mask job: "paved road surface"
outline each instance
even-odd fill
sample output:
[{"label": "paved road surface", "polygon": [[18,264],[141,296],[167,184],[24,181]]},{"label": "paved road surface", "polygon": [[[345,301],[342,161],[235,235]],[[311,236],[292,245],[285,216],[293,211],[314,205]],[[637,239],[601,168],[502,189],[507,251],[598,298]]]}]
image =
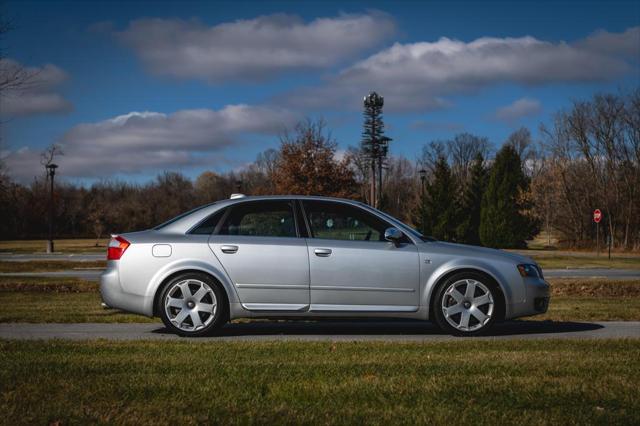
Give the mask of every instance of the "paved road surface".
[{"label": "paved road surface", "polygon": [[[414,321],[336,321],[311,322],[305,321],[236,323],[225,326],[218,336],[188,340],[197,341],[274,341],[293,340],[316,341],[411,341],[421,342],[449,340],[466,340],[442,334],[430,323]],[[149,324],[28,324],[19,324],[0,324],[0,338],[25,340],[40,339],[62,339],[75,340],[98,339],[129,340],[151,339],[158,340],[182,339],[168,332],[161,323]],[[640,322],[600,322],[594,323],[576,322],[526,321],[510,321],[496,326],[493,336],[477,338],[485,340],[500,339],[592,339],[615,338],[640,338]]]},{"label": "paved road surface", "polygon": [[[640,270],[610,269],[551,269],[543,271],[546,278],[600,278],[624,280],[629,279],[640,279]],[[0,276],[33,277],[70,277],[97,281],[101,273],[101,270],[93,269],[84,270],[79,269],[54,272],[27,272],[5,273],[0,273]]]}]

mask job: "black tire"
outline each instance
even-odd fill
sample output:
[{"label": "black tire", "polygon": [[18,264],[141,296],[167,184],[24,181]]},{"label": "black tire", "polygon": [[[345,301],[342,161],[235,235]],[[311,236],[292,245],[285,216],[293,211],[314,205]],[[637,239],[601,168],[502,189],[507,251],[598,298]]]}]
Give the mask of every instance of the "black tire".
[{"label": "black tire", "polygon": [[[460,272],[449,277],[437,286],[431,305],[431,317],[439,328],[446,333],[456,336],[473,336],[484,335],[488,333],[496,322],[500,320],[504,310],[504,299],[501,290],[495,281],[485,274],[473,272]],[[447,298],[446,304],[451,307],[458,302],[445,292],[454,284],[465,280],[472,280],[481,284],[485,288],[475,285],[473,286],[483,294],[485,289],[490,293],[493,304],[491,310],[488,303],[477,307],[482,313],[486,315],[490,313],[489,317],[481,326],[479,321],[474,315],[468,315],[468,324],[470,328],[478,326],[480,328],[465,330],[454,327],[449,321],[443,311],[443,298]],[[461,323],[458,318],[462,319],[463,312],[450,316],[450,320]],[[465,303],[472,303],[465,298]],[[462,287],[465,284],[457,284]]]},{"label": "black tire", "polygon": [[[159,297],[157,301],[156,311],[162,320],[167,329],[176,334],[183,337],[200,337],[212,335],[228,321],[228,304],[226,296],[220,284],[207,274],[195,272],[189,272],[177,275],[163,284]],[[169,317],[165,309],[165,301],[169,292],[178,284],[187,280],[191,280],[200,282],[206,284],[215,296],[216,306],[212,320],[202,327],[196,330],[188,330],[182,329],[176,326]],[[202,318],[202,314],[196,313],[200,318]],[[207,320],[210,317],[206,316]]]}]

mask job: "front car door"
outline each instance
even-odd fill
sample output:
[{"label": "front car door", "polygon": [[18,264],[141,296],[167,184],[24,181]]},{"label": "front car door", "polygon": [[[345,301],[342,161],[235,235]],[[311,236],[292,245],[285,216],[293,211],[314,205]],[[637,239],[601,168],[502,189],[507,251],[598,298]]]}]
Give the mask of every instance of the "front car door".
[{"label": "front car door", "polygon": [[306,310],[309,305],[309,265],[307,247],[304,238],[299,238],[294,202],[290,200],[260,200],[241,203],[231,206],[217,227],[209,241],[210,246],[236,287],[239,298],[246,309],[258,311],[297,311]]},{"label": "front car door", "polygon": [[397,246],[383,238],[385,230],[392,225],[365,210],[350,204],[332,201],[303,200],[303,206],[311,237],[307,241],[310,266],[310,311],[389,312],[413,312],[419,309],[419,254],[416,246],[407,238]]}]

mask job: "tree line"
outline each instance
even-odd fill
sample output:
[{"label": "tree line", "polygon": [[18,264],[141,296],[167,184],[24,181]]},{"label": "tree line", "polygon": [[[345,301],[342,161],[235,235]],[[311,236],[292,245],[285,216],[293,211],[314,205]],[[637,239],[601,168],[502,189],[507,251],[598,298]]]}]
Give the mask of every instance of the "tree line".
[{"label": "tree line", "polygon": [[[600,208],[604,215],[601,232],[602,244],[610,237],[614,248],[640,250],[640,89],[624,93],[596,95],[590,99],[575,101],[570,107],[555,114],[551,123],[540,128],[541,139],[534,141],[528,128],[517,129],[504,141],[493,142],[484,137],[463,133],[448,140],[436,140],[425,144],[419,158],[412,160],[391,154],[386,160],[376,201],[381,209],[439,239],[495,247],[519,247],[536,234],[553,235],[566,247],[589,247],[595,245],[596,229],[592,219],[593,209]],[[104,180],[87,187],[67,182],[55,183],[55,214],[56,234],[60,237],[104,237],[110,233],[149,228],[196,206],[229,197],[230,193],[323,195],[349,198],[371,203],[370,164],[361,145],[342,152],[323,121],[305,120],[280,137],[280,147],[260,153],[254,162],[241,170],[224,173],[206,171],[192,180],[177,172],[163,172],[147,184]],[[28,185],[15,182],[0,172],[0,239],[39,238],[46,236],[49,193],[44,173]]]}]

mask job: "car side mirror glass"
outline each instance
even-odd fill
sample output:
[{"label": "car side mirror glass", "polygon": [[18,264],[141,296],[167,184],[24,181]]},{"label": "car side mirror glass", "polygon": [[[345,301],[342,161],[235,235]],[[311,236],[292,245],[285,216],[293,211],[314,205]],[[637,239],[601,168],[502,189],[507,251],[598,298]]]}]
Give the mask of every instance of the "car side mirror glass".
[{"label": "car side mirror glass", "polygon": [[399,244],[404,235],[400,230],[394,227],[390,227],[385,230],[384,236],[385,240],[389,241],[397,245]]}]

